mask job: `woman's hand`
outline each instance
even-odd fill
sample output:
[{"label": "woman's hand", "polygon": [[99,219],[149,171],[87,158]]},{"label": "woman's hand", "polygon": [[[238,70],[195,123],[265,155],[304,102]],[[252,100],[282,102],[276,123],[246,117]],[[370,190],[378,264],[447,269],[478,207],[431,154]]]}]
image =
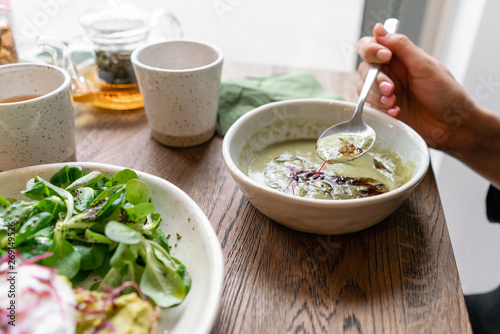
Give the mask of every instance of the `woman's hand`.
[{"label": "woman's hand", "polygon": [[[381,70],[367,100],[374,107],[382,110],[406,123],[418,132],[430,147],[440,150],[458,159],[486,178],[500,190],[500,115],[478,105],[468,94],[443,65],[415,45],[403,34],[388,34],[380,23],[374,27],[374,36],[361,38],[358,44],[358,52],[365,61],[359,65],[358,71],[364,80],[371,63],[382,63]],[[357,88],[360,92],[362,85],[361,81]]]},{"label": "woman's hand", "polygon": [[[384,111],[406,123],[416,130],[425,140],[430,147],[447,151],[457,143],[456,129],[463,125],[463,121],[471,115],[478,108],[474,102],[443,65],[412,43],[404,34],[388,34],[380,23],[374,27],[374,36],[361,38],[358,44],[358,52],[365,61],[359,66],[358,71],[364,80],[371,63],[383,63],[381,70],[367,100],[374,107]],[[357,88],[360,92],[362,85],[361,81]]]}]

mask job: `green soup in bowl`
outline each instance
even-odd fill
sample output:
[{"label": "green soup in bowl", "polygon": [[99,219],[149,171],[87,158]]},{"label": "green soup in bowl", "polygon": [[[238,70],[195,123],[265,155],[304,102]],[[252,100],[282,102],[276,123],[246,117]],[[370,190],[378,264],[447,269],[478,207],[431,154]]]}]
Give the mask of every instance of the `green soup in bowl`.
[{"label": "green soup in bowl", "polygon": [[[339,200],[329,200],[319,192],[297,197],[298,193],[307,193],[307,190],[290,184],[274,188],[263,182],[263,171],[269,162],[274,159],[282,160],[306,153],[302,152],[290,152],[289,146],[307,145],[309,153],[313,150],[309,144],[314,143],[322,132],[332,125],[348,120],[354,112],[354,104],[342,101],[315,99],[301,99],[277,102],[265,105],[249,112],[236,121],[226,134],[223,143],[223,157],[229,172],[243,193],[256,208],[269,218],[285,226],[301,231],[323,234],[340,234],[354,232],[372,226],[385,218],[398,208],[424,177],[429,166],[429,152],[424,140],[409,126],[373,108],[365,107],[363,120],[376,130],[377,138],[373,150],[356,160],[325,169],[326,174],[348,179],[373,179],[373,187],[382,184],[387,190],[373,196],[365,195],[370,192],[365,185],[355,185],[349,189],[338,188],[336,194]],[[311,166],[291,159],[290,165],[306,170],[308,166],[314,173],[322,161],[316,159],[313,152],[310,156]],[[289,156],[278,158],[283,154],[282,149],[289,150]],[[257,166],[263,167],[259,173]]]}]

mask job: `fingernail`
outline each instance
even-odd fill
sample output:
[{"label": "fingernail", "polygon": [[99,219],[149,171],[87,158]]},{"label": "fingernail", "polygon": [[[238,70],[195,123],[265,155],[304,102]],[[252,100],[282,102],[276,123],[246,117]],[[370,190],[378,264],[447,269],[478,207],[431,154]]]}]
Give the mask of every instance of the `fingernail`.
[{"label": "fingernail", "polygon": [[377,32],[378,36],[382,37],[386,36],[388,32],[385,29],[381,23],[377,23]]},{"label": "fingernail", "polygon": [[391,115],[389,116],[397,117],[399,113],[399,108],[395,107],[393,108],[391,108],[387,110],[387,114]]},{"label": "fingernail", "polygon": [[381,96],[380,99],[380,101],[383,105],[388,106],[392,106],[394,101],[389,97],[385,96]]},{"label": "fingernail", "polygon": [[378,59],[384,62],[387,62],[391,60],[392,54],[389,50],[385,49],[381,49],[377,51],[376,55]]},{"label": "fingernail", "polygon": [[393,85],[390,83],[386,81],[382,81],[379,86],[379,88],[383,94],[387,96],[391,94],[392,94]]}]

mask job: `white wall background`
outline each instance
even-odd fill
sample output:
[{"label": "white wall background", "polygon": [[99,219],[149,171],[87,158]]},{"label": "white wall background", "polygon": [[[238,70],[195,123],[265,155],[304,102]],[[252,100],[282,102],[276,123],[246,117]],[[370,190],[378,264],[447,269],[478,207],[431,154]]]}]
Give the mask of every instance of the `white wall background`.
[{"label": "white wall background", "polygon": [[[145,0],[136,3],[142,7],[151,10],[161,7],[174,13],[184,25],[185,37],[208,41],[218,45],[225,53],[226,59],[257,63],[288,65],[298,65],[306,68],[339,70],[352,69],[355,65],[355,44],[358,38],[364,0],[332,0],[328,1],[320,0],[281,0],[277,1],[255,0],[185,0],[179,1]],[[19,36],[18,41],[19,47],[25,50],[34,45],[34,38],[39,34],[52,36],[68,41],[83,32],[78,23],[78,18],[83,11],[101,4],[103,0],[11,0],[15,23],[15,33]]]},{"label": "white wall background", "polygon": [[[449,156],[443,156],[437,174],[437,180],[462,282],[464,293],[472,293],[488,291],[500,285],[500,224],[492,224],[487,221],[485,210],[485,199],[489,183],[460,163]],[[441,59],[467,91],[482,105],[500,113],[500,42],[498,38],[500,31],[500,22],[498,18],[500,11],[500,0],[457,0],[448,40]]]},{"label": "white wall background", "polygon": [[[356,60],[355,47],[359,34],[364,0],[311,0],[307,2],[296,0],[189,0],[177,1],[145,0],[140,2],[141,7],[151,10],[162,7],[175,13],[183,24],[186,37],[205,40],[218,45],[224,50],[226,59],[245,62],[294,66],[303,68],[348,71],[354,70]],[[432,0],[428,17],[435,16],[435,11],[442,11],[434,25],[426,21],[426,30],[437,56],[448,66],[459,82],[484,105],[494,110],[500,110],[500,42],[497,37],[500,31],[500,0]],[[500,226],[487,223],[484,204],[488,182],[473,173],[456,160],[433,151],[433,163],[463,286],[464,292],[469,293],[487,291],[500,284],[500,241]],[[48,35],[67,41],[84,32],[78,25],[78,17],[85,10],[100,4],[103,0],[11,0],[15,23],[14,27],[20,53],[27,55],[32,52],[36,35]],[[495,83],[481,90],[487,95],[477,93],[477,89],[486,81]]]}]

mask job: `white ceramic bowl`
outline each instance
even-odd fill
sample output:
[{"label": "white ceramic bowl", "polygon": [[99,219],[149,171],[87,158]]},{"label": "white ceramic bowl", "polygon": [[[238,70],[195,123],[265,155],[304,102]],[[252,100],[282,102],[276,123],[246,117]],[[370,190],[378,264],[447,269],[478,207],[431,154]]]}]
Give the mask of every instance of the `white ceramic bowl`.
[{"label": "white ceramic bowl", "polygon": [[[160,228],[167,234],[175,236],[178,232],[182,239],[171,241],[171,254],[182,262],[192,277],[192,284],[190,292],[181,305],[167,309],[163,309],[158,327],[158,333],[210,333],[216,316],[218,312],[222,291],[224,271],[224,263],[221,247],[213,228],[203,212],[191,198],[177,187],[163,179],[146,173],[136,171],[139,178],[147,184],[151,192],[152,200],[163,219]],[[108,177],[125,168],[113,165],[89,162],[79,162],[75,163],[39,165],[17,169],[0,173],[0,195],[20,199],[24,198],[19,191],[26,189],[26,181],[38,175],[46,180],[64,165],[73,166],[81,166],[85,174],[93,170],[99,170]]]},{"label": "white ceramic bowl", "polygon": [[344,234],[358,231],[374,225],[384,219],[398,208],[424,177],[429,167],[429,150],[423,139],[409,126],[373,108],[365,107],[363,117],[364,121],[374,128],[377,134],[377,139],[387,143],[406,160],[415,162],[415,168],[411,179],[398,188],[378,196],[344,200],[324,200],[304,198],[283,193],[253,181],[245,174],[248,164],[256,153],[272,143],[295,139],[317,139],[322,132],[331,125],[348,120],[352,116],[355,105],[347,102],[316,99],[302,99],[271,103],[250,111],[235,122],[228,131],[223,141],[223,157],[229,171],[243,193],[256,208],[269,218],[290,228],[301,231],[320,234]]}]

